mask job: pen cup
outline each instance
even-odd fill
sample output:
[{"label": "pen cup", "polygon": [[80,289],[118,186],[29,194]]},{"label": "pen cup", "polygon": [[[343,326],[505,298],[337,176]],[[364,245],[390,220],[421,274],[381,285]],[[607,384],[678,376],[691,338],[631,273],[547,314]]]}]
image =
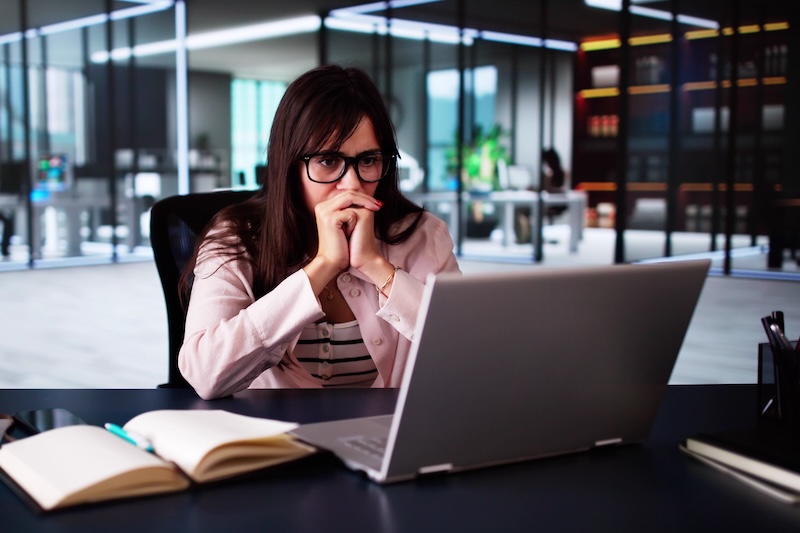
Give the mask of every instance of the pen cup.
[{"label": "pen cup", "polygon": [[769,343],[760,343],[758,346],[758,373],[757,402],[759,422],[778,422],[780,419],[780,414],[778,406],[777,387],[777,377],[772,350]]},{"label": "pen cup", "polygon": [[760,343],[758,353],[758,410],[760,422],[780,426],[800,435],[800,353],[793,350],[775,350],[769,343]]}]

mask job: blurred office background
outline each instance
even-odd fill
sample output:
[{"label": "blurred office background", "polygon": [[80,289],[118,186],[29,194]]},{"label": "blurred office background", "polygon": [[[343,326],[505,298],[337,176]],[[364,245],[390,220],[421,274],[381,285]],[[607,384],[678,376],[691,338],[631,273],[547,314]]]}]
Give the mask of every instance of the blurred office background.
[{"label": "blurred office background", "polygon": [[[749,252],[763,254],[757,270],[796,270],[794,255],[798,225],[797,151],[790,149],[800,127],[798,103],[787,97],[798,85],[797,3],[790,0],[623,1],[603,0],[418,0],[359,4],[346,0],[302,0],[287,2],[135,0],[0,0],[0,211],[7,240],[5,269],[117,260],[148,253],[148,207],[160,197],[192,191],[256,187],[274,110],[289,81],[325,61],[362,66],[375,78],[392,110],[401,149],[402,189],[450,222],[460,254],[492,254],[536,262],[547,261],[540,238],[523,251],[511,245],[520,236],[508,224],[506,206],[495,193],[537,187],[542,181],[541,150],[555,148],[567,172],[567,191],[580,199],[557,219],[544,215],[534,232],[558,222],[613,229],[612,262],[623,262],[689,253],[724,252],[726,274],[746,265],[737,261]],[[651,246],[628,246],[629,230],[649,232]],[[493,248],[470,246],[474,240],[501,244]],[[437,196],[431,193],[463,191],[468,196]]]},{"label": "blurred office background", "polygon": [[[467,265],[494,265],[490,268],[602,264],[702,256],[714,258],[714,273],[724,278],[764,279],[796,301],[800,218],[799,151],[800,103],[787,96],[798,93],[798,3],[793,0],[528,0],[417,0],[365,3],[348,0],[297,0],[290,2],[135,0],[0,0],[0,223],[3,229],[0,292],[8,300],[13,276],[27,275],[62,266],[91,273],[90,264],[118,268],[120,293],[94,303],[113,307],[132,291],[122,274],[131,262],[151,263],[148,212],[155,200],[171,195],[227,188],[257,188],[273,114],[286,86],[301,73],[324,62],[361,66],[373,76],[391,109],[401,150],[400,185],[405,192],[448,222],[460,257]],[[538,194],[545,183],[541,153],[554,147],[567,173],[564,192]],[[51,285],[35,308],[48,317],[60,288]],[[34,312],[28,304],[9,299],[11,310]],[[92,294],[92,276],[75,274]],[[0,359],[16,353],[6,345]]]}]

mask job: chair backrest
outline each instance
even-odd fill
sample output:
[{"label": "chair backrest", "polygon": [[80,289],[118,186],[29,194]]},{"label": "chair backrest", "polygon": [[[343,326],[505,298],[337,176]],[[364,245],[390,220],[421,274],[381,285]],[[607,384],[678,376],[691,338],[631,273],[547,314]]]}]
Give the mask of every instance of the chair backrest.
[{"label": "chair backrest", "polygon": [[160,200],[153,205],[150,216],[150,237],[156,267],[160,278],[165,299],[167,313],[169,353],[168,382],[159,386],[170,388],[189,387],[178,368],[178,353],[182,344],[184,334],[186,314],[179,295],[179,280],[188,261],[194,252],[197,236],[205,227],[216,213],[224,207],[241,202],[253,196],[256,191],[240,191],[226,190],[207,193],[198,193],[168,197]]}]

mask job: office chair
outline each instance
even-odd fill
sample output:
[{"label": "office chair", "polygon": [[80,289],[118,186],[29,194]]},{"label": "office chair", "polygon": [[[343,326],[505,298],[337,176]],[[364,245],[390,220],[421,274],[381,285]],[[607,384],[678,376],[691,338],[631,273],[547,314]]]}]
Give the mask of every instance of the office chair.
[{"label": "office chair", "polygon": [[150,237],[156,267],[160,278],[165,299],[168,325],[169,362],[167,383],[158,386],[162,388],[185,388],[189,386],[178,369],[178,355],[184,336],[186,313],[181,301],[179,291],[179,281],[183,270],[194,251],[197,236],[219,210],[229,205],[241,202],[253,196],[256,191],[240,191],[226,190],[207,193],[198,193],[167,197],[156,202],[151,209],[150,220]]}]

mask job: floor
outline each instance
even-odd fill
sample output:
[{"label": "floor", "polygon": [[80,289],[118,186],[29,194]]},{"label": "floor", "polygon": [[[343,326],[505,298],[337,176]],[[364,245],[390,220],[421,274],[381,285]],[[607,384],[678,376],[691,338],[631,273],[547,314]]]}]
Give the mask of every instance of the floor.
[{"label": "floor", "polygon": [[[167,380],[167,329],[163,297],[155,266],[146,253],[122,256],[119,264],[0,272],[0,388],[151,388]],[[711,275],[706,283],[672,376],[671,383],[755,383],[757,345],[766,339],[759,319],[774,310],[785,311],[788,335],[795,340],[800,332],[800,283],[778,275],[773,279]],[[540,264],[530,264],[531,245],[511,245],[503,261],[496,260],[502,253],[494,239],[467,242],[463,244],[461,266],[464,273],[566,266],[574,264],[610,264],[613,256],[613,231],[588,228],[577,255],[567,252],[565,230],[557,226],[547,227],[544,262]],[[644,259],[657,256],[662,238],[643,235],[629,235],[630,251]],[[743,246],[734,261],[735,269],[762,268],[766,260],[762,246]],[[694,253],[698,244],[676,243],[685,253]],[[788,275],[798,279],[794,262],[787,263]],[[714,259],[715,271],[720,271],[721,259]]]}]

